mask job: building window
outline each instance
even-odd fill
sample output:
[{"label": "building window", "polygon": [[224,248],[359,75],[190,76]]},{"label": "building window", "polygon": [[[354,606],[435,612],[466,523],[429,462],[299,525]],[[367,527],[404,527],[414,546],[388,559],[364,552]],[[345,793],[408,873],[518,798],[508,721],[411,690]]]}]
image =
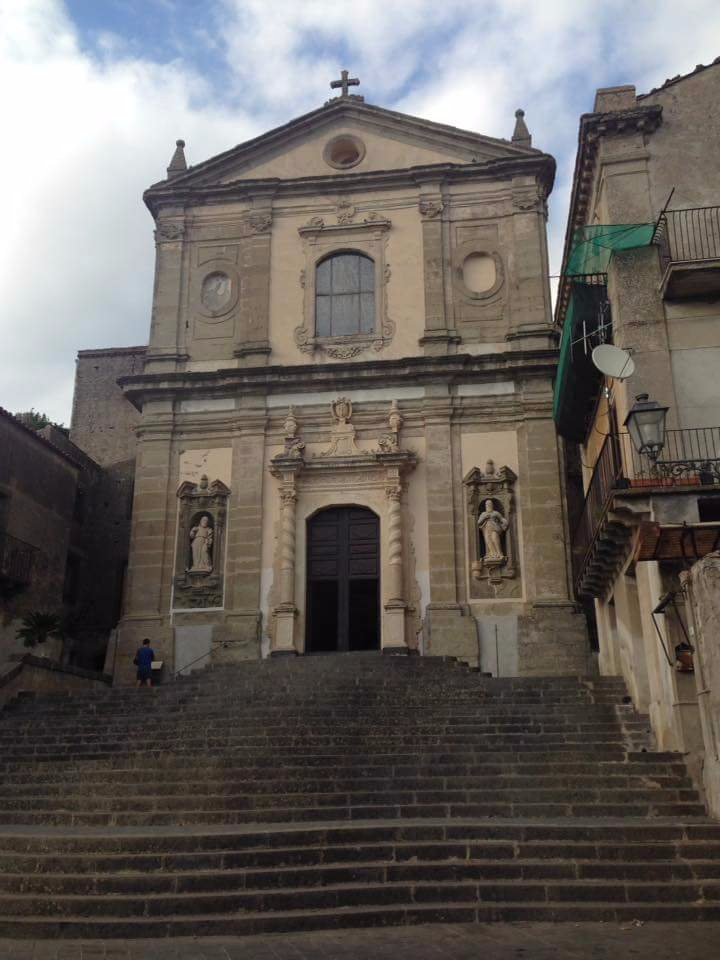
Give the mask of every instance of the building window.
[{"label": "building window", "polygon": [[344,252],[327,257],[316,267],[316,337],[334,337],[373,333],[375,329],[375,264],[369,256],[353,252]]}]

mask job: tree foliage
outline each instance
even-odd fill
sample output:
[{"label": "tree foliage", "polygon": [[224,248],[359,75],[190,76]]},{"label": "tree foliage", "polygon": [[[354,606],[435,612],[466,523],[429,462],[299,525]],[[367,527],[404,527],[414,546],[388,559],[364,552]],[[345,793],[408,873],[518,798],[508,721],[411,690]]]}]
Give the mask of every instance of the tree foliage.
[{"label": "tree foliage", "polygon": [[33,647],[44,642],[49,639],[55,638],[64,639],[65,633],[62,622],[61,617],[56,614],[41,612],[37,611],[26,615],[22,621],[22,625],[17,632],[17,638],[23,640],[25,647]]},{"label": "tree foliage", "polygon": [[54,422],[45,414],[31,407],[29,411],[16,412],[14,415],[23,425],[35,431],[40,430],[49,425],[62,428],[63,424]]}]

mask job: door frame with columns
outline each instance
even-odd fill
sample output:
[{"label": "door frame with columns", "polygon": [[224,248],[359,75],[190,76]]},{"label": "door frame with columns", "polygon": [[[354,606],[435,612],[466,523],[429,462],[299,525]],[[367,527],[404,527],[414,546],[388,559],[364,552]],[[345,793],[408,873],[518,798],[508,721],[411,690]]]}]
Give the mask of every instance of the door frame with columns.
[{"label": "door frame with columns", "polygon": [[278,455],[271,461],[271,474],[277,480],[281,519],[278,549],[274,572],[275,583],[279,585],[279,602],[272,611],[275,620],[270,653],[277,655],[304,652],[305,637],[306,591],[307,520],[320,510],[329,507],[359,506],[368,508],[380,517],[381,649],[389,651],[408,651],[407,524],[404,520],[404,500],[408,475],[416,465],[416,456],[410,451],[375,452],[304,459],[300,453]]}]

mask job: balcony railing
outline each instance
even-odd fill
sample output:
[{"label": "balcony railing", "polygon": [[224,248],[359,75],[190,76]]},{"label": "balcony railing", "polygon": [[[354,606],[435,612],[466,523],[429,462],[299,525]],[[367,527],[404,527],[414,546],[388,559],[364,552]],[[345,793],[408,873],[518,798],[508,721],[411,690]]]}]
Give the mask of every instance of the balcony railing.
[{"label": "balcony railing", "polygon": [[720,284],[720,206],[713,206],[666,211],[660,218],[656,235],[664,274],[663,289],[666,295],[691,296],[714,292]]},{"label": "balcony railing", "polygon": [[595,465],[579,520],[573,534],[572,543],[574,578],[579,592],[589,559],[615,494],[619,491],[666,488],[678,488],[717,485],[720,489],[720,427],[667,431],[663,449],[655,464],[649,457],[636,451],[627,433],[611,434],[607,436]]},{"label": "balcony railing", "polygon": [[34,557],[37,552],[36,548],[8,534],[0,533],[0,584],[16,587],[28,585],[31,581]]}]

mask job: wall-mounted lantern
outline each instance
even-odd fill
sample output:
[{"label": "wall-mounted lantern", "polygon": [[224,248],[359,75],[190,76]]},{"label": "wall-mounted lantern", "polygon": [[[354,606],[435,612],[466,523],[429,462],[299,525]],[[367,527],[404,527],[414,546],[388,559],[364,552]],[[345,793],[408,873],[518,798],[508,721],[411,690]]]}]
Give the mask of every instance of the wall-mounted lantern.
[{"label": "wall-mounted lantern", "polygon": [[638,453],[647,455],[655,463],[663,448],[665,443],[665,428],[666,416],[669,408],[660,406],[655,400],[649,400],[648,394],[640,394],[628,414],[624,424]]}]

